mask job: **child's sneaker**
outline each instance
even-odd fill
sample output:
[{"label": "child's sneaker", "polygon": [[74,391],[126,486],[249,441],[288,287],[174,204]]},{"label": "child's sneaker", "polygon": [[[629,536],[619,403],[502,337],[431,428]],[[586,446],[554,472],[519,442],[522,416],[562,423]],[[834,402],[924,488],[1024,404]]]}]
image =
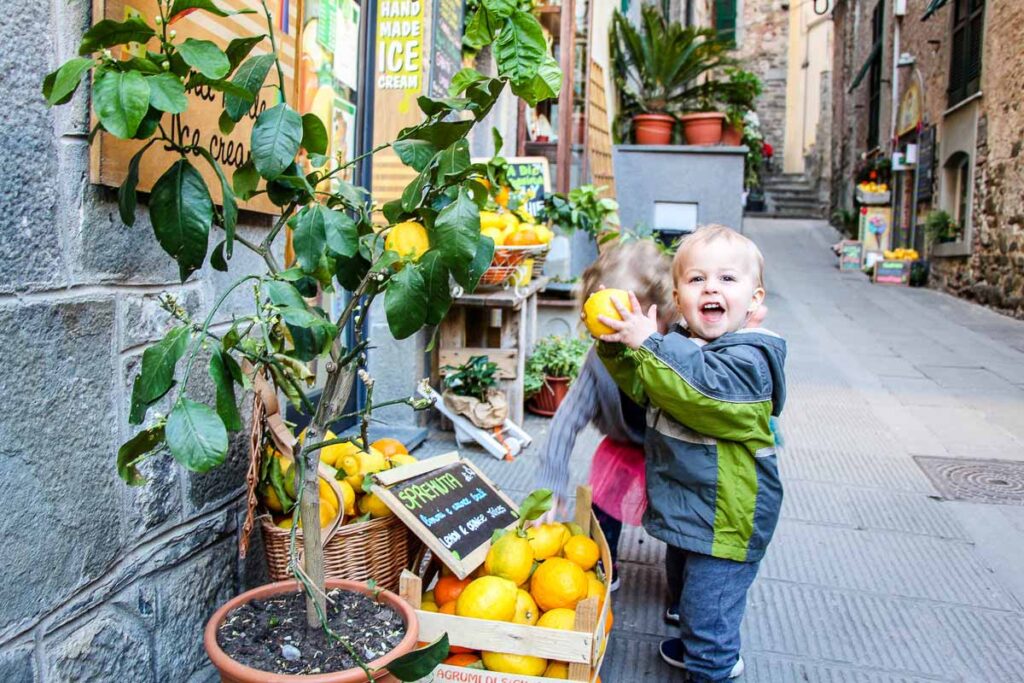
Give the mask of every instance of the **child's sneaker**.
[{"label": "child's sneaker", "polygon": [[666,624],[672,626],[679,626],[681,623],[678,606],[671,606],[666,608],[663,619]]},{"label": "child's sneaker", "polygon": [[[659,651],[661,656],[664,661],[675,668],[684,669],[684,648],[682,640],[678,638],[673,638],[662,641],[659,646]],[[728,675],[728,679],[733,679],[737,678],[743,674],[745,669],[745,664],[741,655]]]}]

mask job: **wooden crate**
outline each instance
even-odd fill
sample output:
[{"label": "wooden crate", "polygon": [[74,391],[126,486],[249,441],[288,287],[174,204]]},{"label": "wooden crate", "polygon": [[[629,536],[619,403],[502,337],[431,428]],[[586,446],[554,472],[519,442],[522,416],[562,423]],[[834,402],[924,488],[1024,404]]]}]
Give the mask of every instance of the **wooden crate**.
[{"label": "wooden crate", "polygon": [[[420,610],[423,581],[415,574],[406,570],[401,579],[401,596],[415,607],[420,627],[420,640],[430,642],[447,632],[450,644],[482,651],[495,651],[569,662],[568,680],[595,682],[605,654],[605,627],[611,611],[611,592],[607,590],[604,602],[599,610],[597,598],[586,599],[577,604],[575,630],[569,631],[488,620],[474,619]],[[613,581],[609,546],[591,509],[590,487],[578,487],[576,522],[599,546],[603,566],[607,568],[606,587]],[[470,683],[483,683],[494,678],[495,672],[440,664],[434,673],[434,681],[454,680]],[[541,676],[515,675],[516,683],[554,683],[557,679]]]}]

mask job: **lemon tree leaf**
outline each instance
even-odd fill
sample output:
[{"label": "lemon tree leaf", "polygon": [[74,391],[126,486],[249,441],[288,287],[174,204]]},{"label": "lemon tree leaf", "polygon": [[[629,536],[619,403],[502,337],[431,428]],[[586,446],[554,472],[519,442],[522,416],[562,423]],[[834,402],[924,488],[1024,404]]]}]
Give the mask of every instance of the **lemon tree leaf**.
[{"label": "lemon tree leaf", "polygon": [[423,171],[437,153],[437,148],[430,142],[426,140],[412,139],[400,140],[393,143],[392,147],[403,163],[419,172]]},{"label": "lemon tree leaf", "polygon": [[397,340],[407,338],[422,327],[426,319],[428,301],[423,278],[419,271],[415,268],[407,266],[389,279],[385,295],[385,311],[390,331]]},{"label": "lemon tree leaf", "polygon": [[220,79],[228,74],[231,66],[229,58],[216,44],[211,41],[188,38],[177,47],[177,51],[188,65],[195,69],[205,76],[212,79]]},{"label": "lemon tree leaf", "polygon": [[169,13],[172,20],[179,14],[191,9],[200,9],[220,17],[225,17],[237,14],[252,14],[257,12],[253,9],[231,10],[224,10],[220,8],[211,0],[175,0]]},{"label": "lemon tree leaf", "polygon": [[138,17],[132,17],[123,22],[106,19],[95,24],[84,33],[79,49],[79,55],[84,56],[105,48],[132,42],[145,43],[156,35],[153,29],[142,19]]},{"label": "lemon tree leaf", "polygon": [[271,53],[251,57],[242,64],[230,81],[250,94],[251,99],[247,100],[235,94],[225,94],[224,105],[226,116],[236,123],[246,114],[263,85],[270,68],[274,63],[274,57]]},{"label": "lemon tree leaf", "polygon": [[442,180],[451,175],[458,175],[467,169],[471,163],[469,145],[466,139],[460,139],[440,152],[439,156],[438,167],[438,177]]},{"label": "lemon tree leaf", "polygon": [[43,94],[49,105],[58,105],[63,104],[70,100],[76,90],[84,74],[93,64],[93,59],[85,57],[78,57],[70,60],[53,72],[46,76],[43,83]]},{"label": "lemon tree leaf", "polygon": [[452,300],[449,282],[449,269],[443,262],[441,254],[438,250],[429,250],[420,260],[415,267],[419,270],[424,282],[424,288],[427,299],[425,323],[433,325],[439,324],[449,309]]},{"label": "lemon tree leaf", "polygon": [[203,178],[187,159],[182,158],[173,164],[157,181],[152,190],[150,198],[150,217],[158,242],[178,263],[181,280],[185,281],[191,273],[203,265],[207,251],[209,231],[213,220],[213,203]]},{"label": "lemon tree leaf", "polygon": [[311,154],[325,154],[328,146],[328,132],[323,122],[317,114],[311,113],[302,114],[302,136],[301,147]]},{"label": "lemon tree leaf", "polygon": [[273,179],[279,176],[291,166],[300,146],[303,132],[301,116],[286,104],[282,103],[261,113],[253,128],[251,138],[251,152],[256,169],[263,178]]},{"label": "lemon tree leaf", "polygon": [[187,108],[188,104],[185,94],[185,86],[175,75],[169,72],[157,74],[145,77],[150,89],[150,102],[152,106],[161,111],[175,114],[184,112]]},{"label": "lemon tree leaf", "polygon": [[190,329],[183,325],[169,331],[162,340],[150,346],[143,352],[141,369],[133,384],[131,416],[129,421],[133,424],[142,424],[148,406],[163,397],[173,385],[173,376],[176,365],[186,350],[190,336]]},{"label": "lemon tree leaf", "polygon": [[233,254],[233,246],[238,214],[237,202],[232,187],[220,165],[213,156],[206,148],[200,147],[199,151],[216,173],[220,181],[222,194],[222,213],[223,225],[226,237],[224,250],[226,258],[230,259]]},{"label": "lemon tree leaf", "polygon": [[416,681],[429,675],[449,655],[449,642],[447,633],[443,633],[438,639],[423,648],[410,652],[394,660],[387,665],[388,672],[401,681]]},{"label": "lemon tree leaf", "polygon": [[166,442],[174,458],[181,464],[192,471],[205,472],[219,465],[225,460],[228,448],[228,435],[223,422],[214,410],[204,404],[182,397],[174,407],[167,421],[165,429]]},{"label": "lemon tree leaf", "polygon": [[444,208],[438,215],[434,225],[436,243],[446,265],[454,271],[458,280],[458,272],[465,269],[466,265],[472,261],[477,253],[477,245],[480,238],[480,219],[478,206],[470,197],[466,188],[460,188],[456,200]]},{"label": "lemon tree leaf", "polygon": [[553,502],[553,495],[551,490],[547,489],[536,489],[529,494],[523,501],[519,508],[518,512],[521,522],[535,520],[551,509]]},{"label": "lemon tree leaf", "polygon": [[129,486],[138,486],[146,483],[146,479],[139,473],[136,465],[140,458],[151,452],[164,442],[164,425],[159,425],[139,432],[120,447],[117,456],[117,468],[118,474]]},{"label": "lemon tree leaf", "polygon": [[293,236],[293,244],[297,260],[301,268],[307,273],[313,272],[317,267],[326,244],[326,233],[324,216],[321,205],[315,204],[303,208],[297,216],[290,223],[294,231]]},{"label": "lemon tree leaf", "polygon": [[122,222],[127,226],[133,226],[135,219],[135,210],[137,203],[137,195],[136,190],[139,178],[139,166],[142,157],[153,142],[152,140],[139,150],[130,161],[126,178],[118,189],[119,211]]},{"label": "lemon tree leaf", "polygon": [[236,361],[218,348],[214,348],[210,359],[209,374],[214,383],[216,391],[216,406],[218,414],[229,431],[238,431],[242,429],[242,420],[237,407],[234,390],[234,375],[229,365]]},{"label": "lemon tree leaf", "polygon": [[327,247],[336,254],[347,257],[355,256],[358,252],[359,240],[358,229],[354,220],[345,213],[319,206],[323,216]]},{"label": "lemon tree leaf", "polygon": [[149,108],[150,98],[150,87],[143,75],[136,71],[121,72],[107,69],[100,72],[93,82],[92,93],[94,110],[105,130],[119,138],[128,139],[134,136]]},{"label": "lemon tree leaf", "polygon": [[530,13],[517,10],[510,15],[496,40],[494,46],[499,75],[509,78],[514,87],[525,86],[531,82],[536,75],[547,51],[547,46],[539,23]]}]

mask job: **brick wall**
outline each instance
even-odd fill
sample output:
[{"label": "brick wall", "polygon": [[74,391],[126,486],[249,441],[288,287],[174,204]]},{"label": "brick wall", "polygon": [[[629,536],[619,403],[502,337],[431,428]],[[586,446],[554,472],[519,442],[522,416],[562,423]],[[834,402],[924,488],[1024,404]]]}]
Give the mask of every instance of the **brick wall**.
[{"label": "brick wall", "polygon": [[762,95],[757,100],[756,107],[765,140],[773,146],[775,158],[780,165],[784,154],[786,119],[786,86],[789,20],[788,4],[779,0],[739,0],[740,16],[737,21],[737,55],[743,62],[744,67],[760,77],[764,86]]}]

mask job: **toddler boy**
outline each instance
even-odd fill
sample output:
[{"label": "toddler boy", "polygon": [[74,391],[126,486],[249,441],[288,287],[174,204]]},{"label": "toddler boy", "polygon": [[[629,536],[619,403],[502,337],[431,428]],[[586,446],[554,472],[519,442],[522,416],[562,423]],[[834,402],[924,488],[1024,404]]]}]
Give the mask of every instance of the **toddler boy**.
[{"label": "toddler boy", "polygon": [[631,292],[631,311],[615,303],[623,320],[600,319],[617,332],[603,336],[597,352],[620,387],[639,404],[648,406],[645,439],[648,505],[643,524],[648,533],[668,543],[669,582],[682,588],[678,604],[682,637],[661,642],[660,652],[665,662],[687,671],[691,681],[719,681],[739,676],[744,669],[740,651],[740,627],[748,591],[775,528],[783,498],[770,419],[781,412],[785,394],[784,363],[787,346],[782,338],[764,329],[743,327],[764,301],[763,258],[754,242],[725,226],[704,226],[683,240],[673,260],[674,302],[686,326],[676,325],[666,334],[658,334],[656,307],[644,314]]}]

